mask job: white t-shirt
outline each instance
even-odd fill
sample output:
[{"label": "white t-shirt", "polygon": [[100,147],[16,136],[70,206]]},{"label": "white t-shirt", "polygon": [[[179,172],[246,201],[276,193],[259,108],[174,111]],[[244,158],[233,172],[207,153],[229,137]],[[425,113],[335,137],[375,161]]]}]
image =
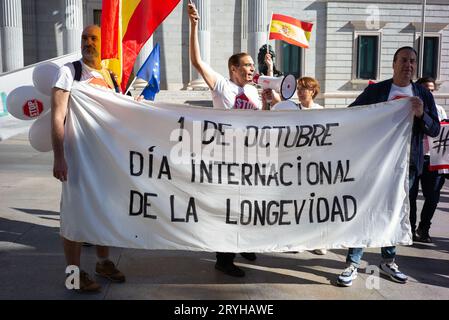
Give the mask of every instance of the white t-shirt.
[{"label": "white t-shirt", "polygon": [[226,79],[222,76],[220,74],[216,74],[217,80],[214,88],[212,92],[213,108],[218,109],[262,109],[262,104],[257,89],[253,86],[247,83],[243,88],[237,85],[228,79]]},{"label": "white t-shirt", "polygon": [[324,107],[316,103],[313,103],[313,105],[311,107],[307,108],[303,106],[300,104],[301,109],[303,110],[318,109],[323,109]]},{"label": "white t-shirt", "polygon": [[299,106],[292,101],[290,100],[286,100],[288,101],[283,101],[279,102],[272,107],[271,110],[300,110],[301,107],[301,110],[321,109],[325,108],[324,107],[316,103],[312,103],[314,104],[309,108],[304,108],[300,103]]},{"label": "white t-shirt", "polygon": [[393,100],[394,100],[406,97],[410,97],[414,96],[413,91],[412,84],[407,85],[409,86],[402,87],[392,84],[390,92],[388,97],[388,101]]},{"label": "white t-shirt", "polygon": [[272,111],[287,110],[300,110],[298,105],[292,101],[290,100],[285,100],[277,103],[273,106],[271,108]]},{"label": "white t-shirt", "polygon": [[[80,60],[82,67],[80,82],[85,82],[98,87],[112,89],[113,91],[114,87],[111,78],[107,69],[103,68],[100,70],[94,69],[90,67],[85,64]],[[74,79],[75,73],[74,65],[70,62],[61,67],[53,87],[59,88],[67,91],[71,91]]]}]

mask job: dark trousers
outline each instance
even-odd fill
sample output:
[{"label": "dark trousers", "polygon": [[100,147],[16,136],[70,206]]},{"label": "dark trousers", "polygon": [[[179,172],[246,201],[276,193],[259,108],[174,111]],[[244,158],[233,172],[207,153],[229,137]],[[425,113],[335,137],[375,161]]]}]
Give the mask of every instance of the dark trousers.
[{"label": "dark trousers", "polygon": [[428,156],[425,156],[423,170],[422,174],[414,182],[409,194],[410,202],[410,218],[411,228],[413,232],[416,230],[417,214],[417,207],[416,203],[419,187],[419,181],[421,181],[421,187],[424,198],[424,204],[421,212],[419,228],[426,233],[429,231],[431,224],[431,220],[437,207],[440,197],[440,192],[445,182],[445,178],[437,173],[439,171],[429,171],[429,165],[430,161]]},{"label": "dark trousers", "polygon": [[231,253],[217,252],[216,254],[217,264],[224,265],[232,264],[236,255],[235,253]]}]

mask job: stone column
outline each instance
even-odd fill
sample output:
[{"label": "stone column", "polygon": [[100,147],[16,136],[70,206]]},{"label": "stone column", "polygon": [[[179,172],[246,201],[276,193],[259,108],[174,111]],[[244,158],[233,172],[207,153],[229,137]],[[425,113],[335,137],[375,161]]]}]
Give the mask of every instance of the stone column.
[{"label": "stone column", "polygon": [[268,21],[269,17],[267,15],[267,0],[248,0],[248,52],[254,60],[257,68],[257,56],[259,49],[262,45],[266,44],[267,36]]},{"label": "stone column", "polygon": [[2,0],[0,3],[0,38],[2,42],[1,44],[2,70],[4,72],[15,70],[24,67],[23,48],[23,39],[22,16],[21,0]]},{"label": "stone column", "polygon": [[63,50],[64,54],[67,54],[78,51],[80,50],[81,42],[81,36],[83,29],[83,5],[82,0],[64,0],[64,15]]},{"label": "stone column", "polygon": [[[153,49],[153,37],[151,36],[142,48],[137,57],[134,66],[134,75],[136,75],[140,68],[144,63],[150,54]],[[137,78],[133,85],[134,90],[136,90],[140,93],[145,87],[148,83],[145,81]]]},{"label": "stone column", "polygon": [[[195,2],[200,18],[198,28],[198,38],[200,47],[200,51],[202,60],[208,64],[210,64],[210,9],[209,0],[196,0]],[[205,90],[209,88],[197,71],[192,67],[192,80],[189,84],[189,88],[195,90]]]},{"label": "stone column", "polygon": [[248,0],[242,0],[241,5],[241,52],[247,52],[248,50]]},{"label": "stone column", "polygon": [[22,11],[23,33],[23,41],[24,61],[24,65],[28,65],[36,63],[40,61],[37,49],[38,41],[37,23],[36,4],[34,0],[22,0]]}]

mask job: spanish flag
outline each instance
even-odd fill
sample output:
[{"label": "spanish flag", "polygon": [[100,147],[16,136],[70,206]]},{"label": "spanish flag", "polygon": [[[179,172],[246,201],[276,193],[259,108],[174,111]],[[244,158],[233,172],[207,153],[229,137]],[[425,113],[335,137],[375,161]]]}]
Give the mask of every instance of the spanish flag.
[{"label": "spanish flag", "polygon": [[309,48],[309,42],[313,24],[308,22],[303,22],[299,20],[295,19],[291,17],[279,14],[273,14],[270,25],[269,36],[269,40],[273,39],[282,40],[293,45],[299,46],[305,48]]},{"label": "spanish flag", "polygon": [[136,58],[142,47],[150,37],[158,26],[159,26],[178,4],[180,0],[102,0],[101,43],[101,53],[103,65],[115,73],[122,90],[124,92]]}]

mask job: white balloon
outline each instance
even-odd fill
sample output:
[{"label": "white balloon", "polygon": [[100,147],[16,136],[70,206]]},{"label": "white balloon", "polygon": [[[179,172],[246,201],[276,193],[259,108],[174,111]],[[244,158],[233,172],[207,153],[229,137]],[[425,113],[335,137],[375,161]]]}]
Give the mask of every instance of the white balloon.
[{"label": "white balloon", "polygon": [[272,107],[271,110],[300,110],[298,106],[293,101],[289,100],[287,100],[279,102]]},{"label": "white balloon", "polygon": [[39,92],[47,96],[51,96],[53,86],[60,67],[54,63],[49,62],[39,65],[34,68],[33,74],[32,76],[34,85]]},{"label": "white balloon", "polygon": [[52,150],[51,133],[51,111],[48,111],[41,117],[37,119],[31,126],[29,130],[29,134],[28,135],[31,146],[36,150],[42,152],[47,152]]},{"label": "white balloon", "polygon": [[32,86],[23,86],[15,89],[8,94],[6,102],[7,108],[9,113],[13,116],[19,119],[24,120],[30,120],[35,119],[47,111],[51,109],[51,98],[47,96],[41,94]]}]

